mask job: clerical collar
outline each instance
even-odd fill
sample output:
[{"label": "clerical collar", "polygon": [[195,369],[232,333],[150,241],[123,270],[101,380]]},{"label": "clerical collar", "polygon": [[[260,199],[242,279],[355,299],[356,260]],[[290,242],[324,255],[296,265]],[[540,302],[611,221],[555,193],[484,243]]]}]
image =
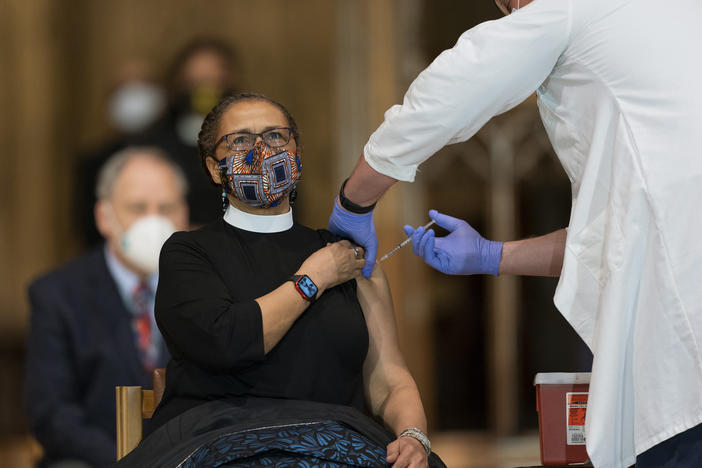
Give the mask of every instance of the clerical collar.
[{"label": "clerical collar", "polygon": [[292,209],[285,213],[277,215],[257,215],[244,212],[229,204],[224,215],[224,220],[229,224],[237,228],[248,231],[260,233],[274,233],[289,230],[293,225]]}]

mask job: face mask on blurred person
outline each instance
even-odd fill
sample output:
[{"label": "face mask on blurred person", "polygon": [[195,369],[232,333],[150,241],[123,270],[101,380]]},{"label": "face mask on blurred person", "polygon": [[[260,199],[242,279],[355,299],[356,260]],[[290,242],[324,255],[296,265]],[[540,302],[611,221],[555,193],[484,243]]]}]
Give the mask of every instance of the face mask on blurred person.
[{"label": "face mask on blurred person", "polygon": [[155,121],[162,113],[166,103],[166,99],[164,91],[152,84],[140,81],[132,81],[122,85],[111,95],[108,106],[109,116],[114,127],[123,133],[136,133],[144,130]]},{"label": "face mask on blurred person", "polygon": [[119,248],[124,257],[131,263],[142,271],[149,274],[154,273],[158,270],[158,266],[160,251],[165,241],[177,230],[169,219],[159,215],[149,215],[141,218],[136,221],[120,236],[119,243]]},{"label": "face mask on blurred person", "polygon": [[182,95],[176,100],[175,108],[178,115],[176,124],[176,128],[179,138],[188,145],[195,146],[197,143],[197,138],[204,119],[207,114],[217,103],[222,96],[222,91],[215,87],[209,86],[199,86],[190,92]]},{"label": "face mask on blurred person", "polygon": [[276,206],[284,196],[290,193],[295,187],[301,175],[302,165],[296,154],[283,148],[272,148],[262,141],[258,141],[251,150],[232,154],[219,161],[220,176],[226,192],[232,194],[238,199],[249,206],[266,208]]}]

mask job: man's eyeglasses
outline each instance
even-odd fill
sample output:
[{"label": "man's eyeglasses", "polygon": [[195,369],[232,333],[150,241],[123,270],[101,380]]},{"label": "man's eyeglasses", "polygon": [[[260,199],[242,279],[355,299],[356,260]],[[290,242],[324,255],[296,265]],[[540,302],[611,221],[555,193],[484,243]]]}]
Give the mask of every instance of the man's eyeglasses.
[{"label": "man's eyeglasses", "polygon": [[222,142],[225,142],[226,148],[230,151],[246,151],[251,150],[254,146],[258,137],[262,139],[265,144],[272,148],[282,147],[289,143],[292,133],[291,128],[272,128],[260,133],[241,132],[237,132],[224,135],[218,140],[214,148],[215,151]]}]

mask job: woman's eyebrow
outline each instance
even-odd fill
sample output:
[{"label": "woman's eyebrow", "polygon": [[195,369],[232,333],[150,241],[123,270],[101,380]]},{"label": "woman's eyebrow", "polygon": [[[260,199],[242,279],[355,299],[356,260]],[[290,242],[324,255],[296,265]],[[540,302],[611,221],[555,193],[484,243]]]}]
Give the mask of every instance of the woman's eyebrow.
[{"label": "woman's eyebrow", "polygon": [[250,129],[246,128],[242,129],[239,129],[227,132],[226,134],[243,133],[252,133]]},{"label": "woman's eyebrow", "polygon": [[285,125],[274,125],[272,126],[268,126],[264,128],[263,132],[270,130],[284,128],[286,128]]},{"label": "woman's eyebrow", "polygon": [[[274,129],[286,128],[285,125],[280,124],[282,125],[276,125],[268,126],[264,127],[264,128],[261,133]],[[251,133],[253,134],[254,132],[248,128],[244,128],[242,129],[238,129],[227,133],[227,134],[240,133]]]}]

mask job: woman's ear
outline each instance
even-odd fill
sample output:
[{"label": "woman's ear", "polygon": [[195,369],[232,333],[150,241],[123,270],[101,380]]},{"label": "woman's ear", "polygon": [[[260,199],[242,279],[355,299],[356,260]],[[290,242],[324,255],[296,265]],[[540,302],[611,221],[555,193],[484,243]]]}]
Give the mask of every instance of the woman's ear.
[{"label": "woman's ear", "polygon": [[209,172],[212,179],[216,184],[221,185],[221,180],[219,167],[219,163],[215,159],[211,157],[206,157],[206,164]]}]

